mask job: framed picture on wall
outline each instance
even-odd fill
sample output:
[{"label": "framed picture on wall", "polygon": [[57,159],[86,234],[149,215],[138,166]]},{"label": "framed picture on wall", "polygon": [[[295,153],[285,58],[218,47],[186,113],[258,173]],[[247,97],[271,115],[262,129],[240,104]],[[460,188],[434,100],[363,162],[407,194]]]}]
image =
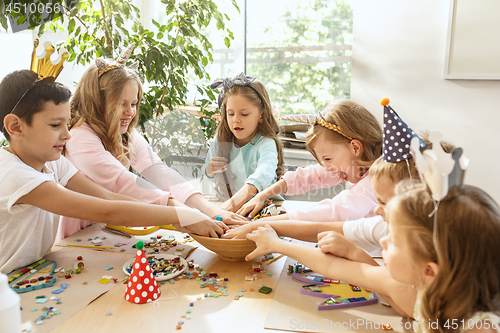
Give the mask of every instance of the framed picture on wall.
[{"label": "framed picture on wall", "polygon": [[500,80],[500,0],[450,0],[450,8],[448,32],[446,50],[445,68],[444,79],[450,79],[498,80]]}]

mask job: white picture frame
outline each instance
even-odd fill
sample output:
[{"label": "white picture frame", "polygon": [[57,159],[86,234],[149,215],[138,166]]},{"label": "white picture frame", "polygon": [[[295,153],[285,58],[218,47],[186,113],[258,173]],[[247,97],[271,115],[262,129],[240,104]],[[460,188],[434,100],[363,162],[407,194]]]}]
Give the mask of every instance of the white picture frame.
[{"label": "white picture frame", "polygon": [[450,7],[446,51],[444,79],[491,80],[500,80],[500,0],[450,0]]}]

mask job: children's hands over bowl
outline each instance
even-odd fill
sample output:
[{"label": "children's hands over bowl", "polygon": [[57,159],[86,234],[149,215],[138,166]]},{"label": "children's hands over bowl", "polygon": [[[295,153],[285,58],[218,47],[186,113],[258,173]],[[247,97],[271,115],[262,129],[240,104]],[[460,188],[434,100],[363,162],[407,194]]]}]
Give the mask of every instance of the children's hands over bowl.
[{"label": "children's hands over bowl", "polygon": [[[241,225],[249,223],[250,221],[246,218],[240,215],[230,211],[220,209],[217,213],[216,217],[217,216],[223,217],[222,218],[222,222],[223,222],[228,225]],[[215,215],[213,218],[215,219]]]},{"label": "children's hands over bowl", "polygon": [[249,223],[236,228],[230,229],[223,235],[222,234],[221,238],[230,239],[246,239],[247,234],[251,233],[253,230],[257,228],[257,226],[253,223]]},{"label": "children's hands over bowl", "polygon": [[207,176],[211,178],[213,178],[214,177],[216,173],[221,173],[227,170],[227,159],[223,157],[212,157],[208,165],[205,170]]},{"label": "children's hands over bowl", "polygon": [[179,223],[173,225],[180,231],[190,233],[194,233],[202,236],[209,237],[213,237],[217,238],[223,234],[223,230],[229,228],[222,222],[213,220],[204,214],[198,211],[192,209],[186,208],[176,209],[178,215]]},{"label": "children's hands over bowl", "polygon": [[280,240],[276,232],[270,225],[266,224],[265,227],[258,227],[258,229],[253,231],[249,234],[247,234],[246,238],[255,242],[257,247],[256,249],[245,257],[245,261],[250,261],[257,257],[269,254],[273,252],[274,244]]},{"label": "children's hands over bowl", "polygon": [[329,253],[346,259],[355,260],[355,254],[359,247],[343,235],[337,232],[333,231],[326,231],[318,234],[318,246],[323,253]]},{"label": "children's hands over bowl", "polygon": [[236,213],[241,215],[243,216],[247,216],[247,213],[249,218],[253,218],[264,206],[266,199],[265,199],[259,194],[257,194],[250,200],[241,207]]}]

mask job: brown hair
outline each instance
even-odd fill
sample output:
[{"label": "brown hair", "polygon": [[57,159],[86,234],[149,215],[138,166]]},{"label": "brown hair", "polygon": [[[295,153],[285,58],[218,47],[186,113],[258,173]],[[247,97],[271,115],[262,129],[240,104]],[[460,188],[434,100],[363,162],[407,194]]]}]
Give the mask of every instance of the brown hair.
[{"label": "brown hair", "polygon": [[[411,188],[398,185],[395,203],[401,215],[401,220],[396,222],[404,227],[406,240],[416,260],[437,263],[440,269],[434,280],[422,291],[419,309],[423,319],[422,325],[427,328],[429,323],[439,323],[438,329],[428,328],[433,332],[448,332],[454,330],[444,326],[448,320],[456,319],[459,323],[462,319],[466,321],[475,313],[479,311],[486,312],[491,311],[498,314],[500,310],[500,261],[498,257],[500,250],[500,207],[487,193],[476,187],[468,185],[452,187],[448,194],[439,204],[436,218],[428,215],[434,210],[434,202],[428,190],[421,185]],[[434,236],[432,230],[436,222]]]},{"label": "brown hair", "polygon": [[29,125],[31,125],[32,119],[35,114],[42,111],[46,102],[51,101],[56,105],[67,102],[71,96],[71,91],[63,85],[57,82],[45,81],[36,82],[38,75],[34,72],[30,70],[21,70],[12,72],[3,78],[0,84],[0,120],[4,137],[9,141],[11,137],[3,125],[4,118],[11,112],[24,120]]},{"label": "brown hair", "polygon": [[127,67],[118,67],[107,72],[100,77],[98,75],[98,69],[96,65],[92,65],[83,75],[76,88],[75,93],[71,101],[71,114],[70,129],[84,123],[88,124],[100,139],[105,149],[123,163],[124,156],[130,157],[130,150],[128,146],[130,135],[138,120],[138,111],[131,121],[126,133],[122,135],[120,133],[120,124],[119,119],[121,115],[115,110],[121,103],[122,96],[125,85],[130,82],[135,82],[138,87],[137,105],[139,105],[142,98],[142,86],[140,80],[133,70]]},{"label": "brown hair", "polygon": [[[387,177],[395,184],[404,179],[410,178],[419,179],[419,174],[416,168],[414,160],[412,157],[399,162],[387,162],[383,160],[381,155],[370,167],[370,177],[377,179],[381,177]],[[419,136],[426,145],[422,151],[429,149],[432,149],[432,143],[428,140],[429,133],[425,131]],[[455,147],[455,146],[445,141],[440,141],[441,146],[445,152],[451,154]]]},{"label": "brown hair", "polygon": [[[251,88],[247,86],[234,86],[225,92],[221,109],[221,119],[217,128],[218,156],[225,157],[229,160],[229,156],[231,149],[230,144],[234,139],[234,135],[231,131],[228,124],[226,110],[228,97],[237,95],[245,97],[251,104],[256,106],[262,113],[262,122],[258,124],[257,131],[261,136],[272,138],[275,142],[278,155],[278,164],[275,172],[278,180],[284,173],[285,169],[284,164],[282,144],[278,136],[279,132],[279,127],[273,115],[270,99],[267,91],[263,83],[258,80],[254,80],[251,84]],[[216,187],[217,194],[224,196],[226,185],[222,174],[217,174],[218,181]]]},{"label": "brown hair", "polygon": [[346,137],[347,136],[360,141],[362,145],[362,152],[360,156],[356,161],[359,166],[368,167],[382,154],[382,129],[378,121],[370,112],[360,105],[350,100],[338,100],[321,112],[326,122],[337,126],[345,136],[333,130],[327,128],[317,123],[310,127],[306,135],[306,147],[320,164],[323,164],[314,151],[314,145],[320,137],[332,143],[349,143],[351,140]]}]

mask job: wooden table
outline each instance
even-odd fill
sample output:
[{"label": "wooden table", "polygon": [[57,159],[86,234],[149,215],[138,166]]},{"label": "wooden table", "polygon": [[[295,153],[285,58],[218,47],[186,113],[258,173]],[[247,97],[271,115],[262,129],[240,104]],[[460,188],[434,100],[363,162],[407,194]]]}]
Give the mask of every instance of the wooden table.
[{"label": "wooden table", "polygon": [[[207,293],[212,293],[209,289],[200,287],[200,282],[195,280],[182,279],[172,284],[168,282],[161,286],[162,295],[156,304],[133,304],[124,299],[126,284],[108,285],[112,288],[91,302],[92,298],[82,299],[79,311],[65,320],[56,318],[47,319],[46,323],[56,327],[52,330],[45,324],[39,326],[32,322],[33,332],[43,333],[48,331],[56,333],[78,332],[176,332],[176,325],[183,320],[181,332],[271,332],[283,332],[282,330],[264,329],[268,313],[273,316],[298,312],[302,312],[302,318],[310,318],[319,314],[315,309],[316,297],[306,298],[291,290],[299,286],[289,278],[285,272],[277,290],[278,282],[286,261],[286,256],[270,264],[261,264],[266,273],[258,273],[259,279],[252,281],[244,280],[255,262],[229,262],[221,260],[217,255],[201,246],[191,252],[187,259],[191,259],[208,273],[215,272],[222,278],[228,278],[227,287],[228,296],[212,297],[203,297]],[[113,250],[100,252],[90,249],[55,246],[53,255],[57,261],[83,253],[84,257],[93,258],[90,264],[103,257],[115,260],[115,269],[110,271],[110,275],[124,277],[120,265],[134,256],[135,251],[124,253]],[[395,311],[378,304],[378,308],[359,309],[356,315],[374,318],[390,318],[396,322],[400,320]],[[34,314],[30,312],[34,305],[35,296],[42,294],[52,296],[51,289],[21,294],[23,321],[29,315],[33,318]],[[93,285],[81,285],[83,273],[71,281],[70,287],[82,292],[93,291],[100,286],[94,276],[91,280]],[[61,293],[62,305],[52,305],[49,301],[46,306],[55,306],[64,314],[70,313],[66,307],[77,304],[80,299]],[[336,320],[353,317],[352,313],[345,312],[325,315],[336,316]],[[258,293],[262,284],[274,289],[270,294]],[[273,298],[281,305],[291,306],[283,311],[273,303]],[[191,310],[190,319],[181,318],[187,314],[187,310]],[[102,268],[106,266],[101,262],[99,274],[105,274]],[[130,241],[129,247],[138,240],[134,236]],[[234,299],[238,293],[244,294],[238,301]],[[65,282],[64,278],[58,278],[57,287],[61,283]],[[75,234],[65,240],[74,240],[79,234]],[[176,292],[176,298],[171,300],[162,299],[173,297],[174,293],[168,290]],[[89,265],[89,272],[99,270]],[[39,305],[40,310],[36,314],[41,315],[43,305]],[[385,317],[378,317],[378,313],[385,313]],[[286,329],[293,332],[301,330]]]},{"label": "wooden table", "polygon": [[[178,321],[184,321],[181,331],[194,332],[234,332],[236,328],[244,328],[244,332],[263,332],[264,323],[272,301],[273,294],[263,294],[258,292],[261,283],[275,289],[285,258],[268,265],[264,264],[266,271],[258,281],[245,281],[245,276],[248,275],[247,269],[252,267],[252,262],[227,262],[220,260],[216,254],[202,248],[197,248],[187,259],[192,259],[208,272],[216,272],[222,277],[228,277],[228,296],[215,298],[211,297],[206,298],[203,294],[212,292],[207,288],[201,289],[199,281],[191,280],[181,280],[173,284],[168,283],[161,285],[162,298],[174,296],[167,289],[175,291],[178,297],[173,300],[159,300],[157,309],[151,304],[133,304],[124,299],[126,284],[119,284],[87,306],[55,329],[51,331],[55,333],[80,332],[84,333],[99,332],[175,332]],[[191,312],[191,319],[181,318],[189,308]],[[239,293],[245,294],[238,301],[234,300],[234,296]],[[256,291],[250,292],[250,287]],[[192,308],[189,303],[195,303]],[[108,311],[113,315],[107,316]],[[198,296],[203,299],[197,301]],[[242,292],[243,287],[246,291]]]}]

